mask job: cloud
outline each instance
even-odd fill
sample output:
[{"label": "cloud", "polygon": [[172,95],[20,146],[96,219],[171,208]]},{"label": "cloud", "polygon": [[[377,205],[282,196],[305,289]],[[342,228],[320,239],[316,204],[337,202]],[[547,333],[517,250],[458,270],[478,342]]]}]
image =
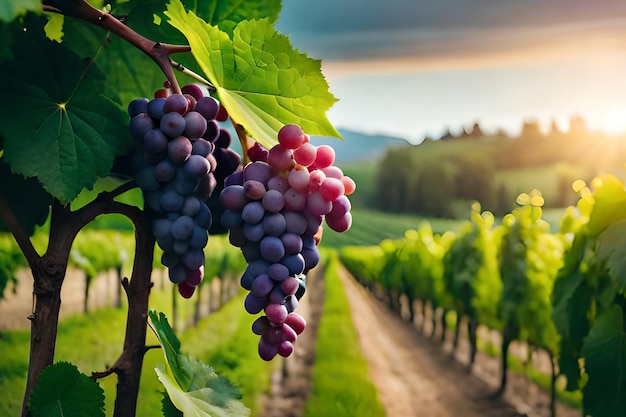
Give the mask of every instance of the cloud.
[{"label": "cloud", "polygon": [[461,66],[503,65],[536,59],[562,59],[566,56],[615,52],[623,53],[626,46],[620,39],[626,39],[626,2],[574,0],[536,0],[514,1],[472,0],[440,0],[429,2],[417,2],[413,0],[320,0],[309,2],[285,1],[278,26],[280,30],[291,35],[292,42],[313,57],[320,58],[331,65],[347,66],[384,60],[402,64],[395,69],[409,67],[442,69]]}]

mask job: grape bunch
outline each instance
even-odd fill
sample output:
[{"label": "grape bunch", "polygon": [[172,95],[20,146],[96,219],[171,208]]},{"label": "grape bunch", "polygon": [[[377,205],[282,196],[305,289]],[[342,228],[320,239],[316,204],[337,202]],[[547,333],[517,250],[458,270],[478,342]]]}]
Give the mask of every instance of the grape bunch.
[{"label": "grape bunch", "polygon": [[228,177],[219,198],[225,209],[220,222],[229,230],[230,243],[240,248],[248,264],[241,278],[241,286],[249,291],[243,304],[248,313],[257,314],[263,311],[265,315],[257,318],[251,330],[260,337],[258,348],[259,356],[268,361],[278,355],[288,357],[294,350],[293,344],[306,325],[302,317],[294,312],[305,289],[305,274],[319,263],[320,256],[317,246],[321,237],[323,220],[333,231],[342,232],[348,230],[352,221],[348,196],[355,190],[355,182],[334,165],[334,149],[326,145],[314,146],[299,125],[292,124],[283,126],[278,133],[278,144],[268,150],[257,143],[247,151],[251,161],[244,168]]},{"label": "grape bunch", "polygon": [[192,84],[183,87],[182,94],[171,94],[165,89],[156,91],[154,99],[138,98],[129,103],[128,112],[131,119],[129,126],[131,135],[138,145],[133,156],[136,182],[143,192],[145,208],[152,214],[152,228],[158,245],[164,251],[160,262],[168,268],[169,279],[178,286],[179,294],[188,299],[203,279],[205,258],[204,249],[208,241],[208,231],[212,224],[212,213],[207,204],[217,186],[218,178],[222,179],[241,168],[241,160],[238,154],[229,148],[231,141],[230,133],[218,124],[227,117],[216,98],[205,95],[198,86]]}]

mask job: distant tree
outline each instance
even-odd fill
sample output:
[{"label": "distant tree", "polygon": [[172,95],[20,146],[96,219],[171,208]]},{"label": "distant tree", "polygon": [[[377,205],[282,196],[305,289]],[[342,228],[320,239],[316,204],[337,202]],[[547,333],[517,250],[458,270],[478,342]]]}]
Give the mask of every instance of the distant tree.
[{"label": "distant tree", "polygon": [[469,130],[464,129],[468,137],[478,138],[480,137],[484,137],[485,135],[482,130],[478,122],[475,122]]},{"label": "distant tree", "polygon": [[430,161],[426,164],[423,164],[420,168],[420,173],[415,192],[420,200],[419,213],[427,216],[440,217],[444,218],[448,217],[452,217],[453,212],[452,203],[454,199],[454,177],[453,170],[450,164],[446,164],[439,161]]},{"label": "distant tree", "polygon": [[408,197],[412,192],[413,184],[417,173],[417,169],[412,162],[411,155],[404,150],[398,149],[389,149],[379,164],[379,175],[377,176],[376,195],[376,207],[385,211],[398,212],[406,211],[406,201]]},{"label": "distant tree", "polygon": [[483,152],[472,153],[460,155],[454,159],[455,170],[454,177],[454,198],[473,200],[479,201],[483,206],[488,207],[493,205],[494,197],[492,184],[495,171],[495,164],[490,155]]},{"label": "distant tree", "polygon": [[539,124],[536,120],[528,120],[523,122],[522,129],[520,136],[521,139],[538,139],[543,137]]}]

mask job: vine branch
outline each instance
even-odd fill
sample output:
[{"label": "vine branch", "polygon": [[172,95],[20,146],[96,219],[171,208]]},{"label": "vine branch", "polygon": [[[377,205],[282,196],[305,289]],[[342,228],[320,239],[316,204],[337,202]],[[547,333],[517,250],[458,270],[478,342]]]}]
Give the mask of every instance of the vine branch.
[{"label": "vine branch", "polygon": [[175,45],[156,42],[145,37],[139,34],[127,26],[120,20],[110,14],[95,8],[84,0],[73,1],[71,2],[60,0],[43,0],[42,5],[44,11],[52,12],[79,19],[100,27],[115,34],[119,37],[125,40],[149,56],[160,68],[170,83],[174,92],[180,94],[181,90],[173,70],[170,54],[182,52],[188,52],[192,49],[187,45]]},{"label": "vine branch", "polygon": [[178,70],[196,80],[208,86],[209,91],[212,93],[216,91],[216,87],[209,81],[200,75],[191,70],[190,70],[180,63],[170,59],[172,65],[174,69]]},{"label": "vine branch", "polygon": [[0,217],[7,226],[9,230],[13,235],[18,245],[24,254],[29,265],[32,265],[40,256],[35,249],[29,237],[23,228],[22,228],[13,211],[10,207],[3,194],[0,192]]}]

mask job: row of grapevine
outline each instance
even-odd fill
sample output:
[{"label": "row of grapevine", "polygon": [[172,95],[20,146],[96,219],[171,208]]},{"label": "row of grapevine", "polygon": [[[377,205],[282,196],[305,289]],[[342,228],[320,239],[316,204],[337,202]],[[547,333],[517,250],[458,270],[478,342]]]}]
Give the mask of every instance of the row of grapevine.
[{"label": "row of grapevine", "polygon": [[0,233],[0,299],[1,299],[5,289],[8,287],[13,286],[17,283],[16,271],[21,267],[26,267],[26,260],[10,235]]},{"label": "row of grapevine", "polygon": [[[89,308],[90,293],[97,277],[114,270],[119,283],[123,282],[125,274],[130,270],[134,247],[134,238],[132,233],[123,231],[90,229],[79,233],[70,251],[69,264],[84,276],[83,312],[87,312]],[[208,286],[216,276],[220,279],[220,293],[212,305],[221,306],[239,292],[239,276],[245,268],[245,262],[237,249],[229,244],[226,236],[213,236],[205,254],[207,267],[205,271],[207,278],[200,284]],[[17,283],[17,270],[27,267],[26,261],[15,241],[8,233],[0,233],[0,285],[0,289],[6,288],[6,292],[0,292],[0,306],[3,296],[7,297]],[[168,281],[164,267],[161,263],[162,250],[156,245],[153,263],[154,272],[161,271],[165,278],[163,282]],[[193,322],[197,322],[202,315],[200,312],[202,305],[208,301],[201,296],[201,291],[194,300]],[[123,305],[122,285],[118,285],[116,293],[110,302],[117,308]],[[44,234],[37,234],[33,237],[39,251],[43,249],[47,243]],[[173,296],[172,301],[175,317],[177,313],[177,297]]]},{"label": "row of grapevine", "polygon": [[466,319],[470,348],[470,368],[477,348],[476,328],[480,324],[501,333],[501,379],[498,394],[505,393],[509,346],[516,340],[547,352],[552,361],[552,412],[554,416],[554,395],[557,376],[566,377],[568,390],[583,392],[582,415],[597,417],[620,417],[626,408],[626,329],[624,319],[626,308],[626,238],[626,187],[616,177],[605,175],[594,179],[590,187],[580,180],[573,185],[580,197],[576,207],[570,207],[562,217],[559,231],[553,233],[542,215],[543,198],[537,190],[517,198],[518,207],[498,221],[490,212],[483,212],[477,203],[473,205],[470,218],[456,233],[434,234],[426,222],[416,230],[408,230],[403,239],[382,241],[377,247],[346,247],[340,252],[342,261],[360,282],[385,299],[392,308],[398,308],[400,297],[406,297],[412,321],[414,301],[420,300],[422,306],[430,305],[444,320],[448,311],[456,311],[457,323],[454,344],[456,349],[462,319]]}]

